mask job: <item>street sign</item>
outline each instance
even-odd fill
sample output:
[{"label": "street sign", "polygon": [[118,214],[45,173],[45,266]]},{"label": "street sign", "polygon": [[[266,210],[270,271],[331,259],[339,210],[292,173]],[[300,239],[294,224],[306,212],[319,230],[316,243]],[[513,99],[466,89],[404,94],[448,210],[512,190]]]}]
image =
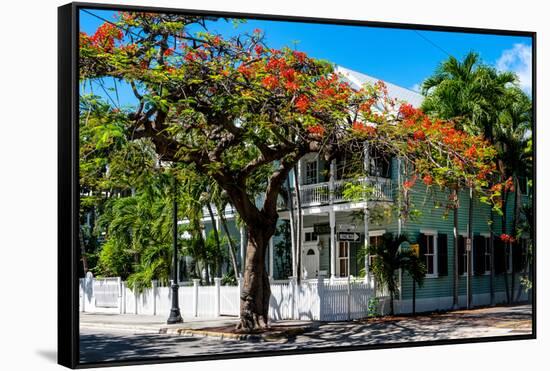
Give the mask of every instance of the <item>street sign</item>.
[{"label": "street sign", "polygon": [[331,233],[330,228],[330,224],[328,223],[321,223],[319,224],[314,224],[314,233],[317,235],[329,234]]},{"label": "street sign", "polygon": [[472,247],[472,240],[469,238],[467,238],[466,241],[466,251],[471,251]]},{"label": "street sign", "polygon": [[360,235],[359,233],[351,232],[339,232],[338,235],[338,240],[341,241],[357,241],[360,239]]},{"label": "street sign", "polygon": [[411,244],[410,247],[414,254],[414,255],[418,257],[419,255],[419,244]]},{"label": "street sign", "polygon": [[338,226],[338,230],[347,232],[351,232],[356,230],[356,225],[354,224],[339,224]]}]

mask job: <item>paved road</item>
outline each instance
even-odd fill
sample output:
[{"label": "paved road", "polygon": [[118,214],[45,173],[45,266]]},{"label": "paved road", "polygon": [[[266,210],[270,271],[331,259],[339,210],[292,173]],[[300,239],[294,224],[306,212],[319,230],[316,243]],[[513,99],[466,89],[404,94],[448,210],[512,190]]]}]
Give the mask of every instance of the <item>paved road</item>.
[{"label": "paved road", "polygon": [[421,341],[428,340],[458,339],[531,333],[531,305],[509,307],[501,307],[454,312],[446,314],[398,319],[394,321],[339,323],[323,323],[302,335],[280,342],[221,340],[211,338],[141,333],[111,328],[81,328],[81,338],[80,345],[82,362],[137,359],[141,358],[224,354],[232,352],[271,351],[308,347],[315,348]]}]

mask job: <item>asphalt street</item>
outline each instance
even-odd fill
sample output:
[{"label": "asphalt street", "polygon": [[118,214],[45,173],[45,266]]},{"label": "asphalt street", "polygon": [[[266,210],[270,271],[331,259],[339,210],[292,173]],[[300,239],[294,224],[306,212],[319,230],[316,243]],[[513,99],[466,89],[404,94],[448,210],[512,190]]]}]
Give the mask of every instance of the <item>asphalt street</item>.
[{"label": "asphalt street", "polygon": [[348,322],[321,323],[305,333],[293,338],[271,342],[265,341],[221,340],[209,337],[175,335],[140,332],[115,328],[81,327],[80,352],[82,362],[91,362],[121,360],[134,360],[142,358],[158,358],[179,356],[208,355],[262,351],[276,351],[300,348],[314,348],[424,341],[429,340],[456,339],[525,334],[531,334],[531,305],[523,305],[511,307],[497,307],[410,318],[398,318],[392,321]]}]

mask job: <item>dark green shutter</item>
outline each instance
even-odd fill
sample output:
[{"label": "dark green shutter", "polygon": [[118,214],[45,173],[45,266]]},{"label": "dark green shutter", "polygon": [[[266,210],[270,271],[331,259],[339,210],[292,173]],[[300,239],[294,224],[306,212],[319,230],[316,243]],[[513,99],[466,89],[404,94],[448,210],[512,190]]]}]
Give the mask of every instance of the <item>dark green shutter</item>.
[{"label": "dark green shutter", "polygon": [[448,276],[448,251],[447,234],[438,234],[437,250],[438,272],[438,276]]},{"label": "dark green shutter", "polygon": [[502,274],[505,270],[505,265],[504,244],[503,242],[500,238],[496,237],[494,239],[494,258],[495,270],[495,274]]},{"label": "dark green shutter", "polygon": [[460,235],[458,237],[458,248],[457,246],[458,252],[458,274],[460,275],[464,274],[465,270],[464,262],[465,242],[464,237]]},{"label": "dark green shutter", "polygon": [[474,272],[477,275],[481,275],[485,273],[485,246],[486,240],[484,236],[474,235],[473,246]]},{"label": "dark green shutter", "polygon": [[514,272],[521,272],[524,268],[524,248],[525,244],[521,243],[522,241],[523,240],[518,240],[512,244],[512,263]]}]

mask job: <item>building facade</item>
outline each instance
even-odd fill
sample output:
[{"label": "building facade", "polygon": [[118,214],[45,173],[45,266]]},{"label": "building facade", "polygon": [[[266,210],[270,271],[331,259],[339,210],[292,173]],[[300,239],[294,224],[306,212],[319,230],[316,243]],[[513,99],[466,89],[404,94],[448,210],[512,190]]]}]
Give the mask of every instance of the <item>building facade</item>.
[{"label": "building facade", "polygon": [[[455,247],[453,214],[446,206],[450,195],[448,191],[429,188],[419,182],[409,190],[410,200],[417,212],[406,220],[396,216],[395,209],[402,207],[400,194],[405,172],[399,159],[380,156],[366,156],[363,177],[347,179],[346,159],[336,159],[328,162],[314,152],[301,158],[290,183],[293,203],[281,203],[277,233],[271,240],[266,262],[272,279],[281,280],[298,275],[304,280],[325,277],[329,282],[358,277],[374,286],[376,284],[369,273],[370,258],[364,254],[366,245],[379,243],[384,233],[406,234],[411,242],[419,245],[419,253],[427,268],[427,274],[422,287],[414,286],[413,280],[405,273],[399,273],[399,288],[396,312],[408,312],[412,311],[412,299],[414,290],[417,311],[445,310],[453,307],[454,281],[454,253],[458,249],[458,306],[466,306],[466,289],[468,280],[471,288],[471,302],[474,306],[505,302],[513,294],[513,300],[527,300],[527,294],[520,284],[520,276],[527,268],[525,256],[526,240],[520,240],[516,247],[503,243],[499,236],[504,233],[510,234],[514,207],[514,195],[510,195],[503,217],[491,211],[491,207],[474,196],[472,212],[471,275],[466,275],[468,242],[469,190],[459,191],[458,226],[458,242]],[[423,97],[416,92],[387,83],[389,96],[419,107]],[[244,231],[234,223],[235,212],[229,206],[225,211],[226,219],[231,223],[232,237],[240,243],[239,262],[242,270],[246,248]],[[345,184],[351,182],[367,185],[372,191],[365,201],[353,201],[345,197]],[[375,83],[377,79],[338,66],[338,70],[353,87],[358,88],[366,83]],[[293,253],[297,247],[292,243],[294,234],[300,234],[300,257]],[[301,223],[300,231],[295,231],[298,217]],[[529,190],[526,185],[522,193],[528,196]],[[295,186],[293,177],[297,177],[298,191]],[[300,201],[299,212],[297,203],[298,193]]]}]

